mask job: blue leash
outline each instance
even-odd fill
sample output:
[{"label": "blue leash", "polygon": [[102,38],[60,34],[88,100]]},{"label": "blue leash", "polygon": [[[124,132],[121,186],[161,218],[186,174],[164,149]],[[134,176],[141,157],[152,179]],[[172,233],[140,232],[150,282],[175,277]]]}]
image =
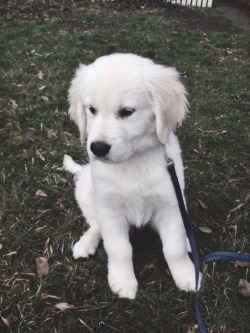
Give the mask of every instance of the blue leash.
[{"label": "blue leash", "polygon": [[[195,270],[196,287],[195,298],[195,303],[196,319],[201,333],[207,333],[207,330],[202,320],[199,304],[198,286],[199,282],[200,259],[199,257],[194,235],[192,231],[183,198],[182,193],[176,173],[174,163],[165,153],[165,157],[167,164],[167,168],[171,178],[175,191],[178,202],[179,207],[183,222],[190,245],[192,253]],[[244,261],[250,261],[250,254],[243,254],[231,252],[218,251],[207,255],[200,260],[205,263],[213,262],[219,260],[228,260],[237,261],[235,260]]]}]

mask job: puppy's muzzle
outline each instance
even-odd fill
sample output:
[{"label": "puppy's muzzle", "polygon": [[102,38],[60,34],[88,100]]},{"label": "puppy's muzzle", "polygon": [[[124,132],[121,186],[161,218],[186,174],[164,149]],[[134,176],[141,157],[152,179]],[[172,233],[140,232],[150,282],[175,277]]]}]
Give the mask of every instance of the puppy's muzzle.
[{"label": "puppy's muzzle", "polygon": [[100,141],[96,141],[91,143],[90,148],[94,155],[95,155],[100,158],[103,157],[105,157],[109,152],[111,148],[111,145],[107,144],[106,142]]}]

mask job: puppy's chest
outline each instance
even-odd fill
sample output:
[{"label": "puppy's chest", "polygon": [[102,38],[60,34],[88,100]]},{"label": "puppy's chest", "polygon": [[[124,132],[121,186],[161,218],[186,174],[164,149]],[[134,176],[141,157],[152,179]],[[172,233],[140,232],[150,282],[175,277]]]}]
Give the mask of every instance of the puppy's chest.
[{"label": "puppy's chest", "polygon": [[100,189],[99,182],[97,189],[97,195],[103,206],[121,215],[121,214],[132,224],[138,226],[144,225],[154,217],[156,211],[165,204],[167,200],[165,191],[161,189],[168,187],[167,177],[161,169],[151,171],[151,170],[141,168],[141,170],[133,170],[133,172],[125,173],[115,173],[113,178],[109,177],[105,179],[105,183]]},{"label": "puppy's chest", "polygon": [[143,225],[150,221],[154,216],[156,211],[157,211],[157,206],[161,206],[163,201],[162,198],[150,195],[146,196],[143,195],[139,196],[134,195],[133,197],[132,194],[130,198],[121,197],[121,201],[120,206],[121,210],[129,223],[138,227]]},{"label": "puppy's chest", "polygon": [[127,192],[123,193],[120,191],[113,191],[115,192],[110,192],[105,195],[101,197],[99,203],[109,211],[120,217],[124,217],[129,223],[134,225],[138,227],[145,224],[151,220],[154,216],[157,211],[166,201],[164,197],[155,193],[154,194],[139,192],[135,191],[130,193]]}]

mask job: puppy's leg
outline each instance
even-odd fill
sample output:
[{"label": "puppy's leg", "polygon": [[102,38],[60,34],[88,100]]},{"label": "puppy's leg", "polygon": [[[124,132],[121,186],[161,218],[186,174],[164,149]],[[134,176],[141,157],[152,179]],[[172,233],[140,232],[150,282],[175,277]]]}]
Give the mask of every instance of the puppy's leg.
[{"label": "puppy's leg", "polygon": [[80,239],[73,247],[73,255],[75,259],[81,258],[79,257],[86,258],[90,256],[88,255],[94,255],[95,253],[101,238],[100,232],[99,228],[96,228],[92,226],[86,231]]},{"label": "puppy's leg", "polygon": [[82,167],[81,165],[75,162],[74,161],[69,155],[64,155],[63,164],[64,169],[74,174],[75,174],[81,171]]},{"label": "puppy's leg", "polygon": [[[163,245],[163,249],[164,255],[175,282],[178,288],[185,291],[195,291],[195,270],[194,265],[188,255],[188,247],[185,230],[179,210],[178,206],[176,207],[168,207],[168,209],[162,210],[158,212],[153,223],[153,227],[158,231]],[[200,275],[200,281],[201,279],[201,273]]]},{"label": "puppy's leg", "polygon": [[101,215],[103,220],[104,216],[105,218],[101,224],[101,230],[104,243],[104,246],[108,256],[108,279],[111,290],[115,293],[117,293],[119,297],[126,298],[134,299],[137,291],[138,285],[134,272],[133,264],[132,259],[132,247],[129,240],[129,227],[127,222],[122,220],[120,216],[109,216],[110,214],[105,215],[102,211]]},{"label": "puppy's leg", "polygon": [[81,166],[81,171],[78,179],[76,183],[76,188],[75,193],[76,199],[79,205],[87,223],[90,227],[83,235],[78,242],[74,245],[73,250],[73,255],[75,259],[82,257],[85,258],[95,253],[101,238],[100,230],[96,222],[94,202],[94,193],[89,165],[84,165],[86,166]]}]

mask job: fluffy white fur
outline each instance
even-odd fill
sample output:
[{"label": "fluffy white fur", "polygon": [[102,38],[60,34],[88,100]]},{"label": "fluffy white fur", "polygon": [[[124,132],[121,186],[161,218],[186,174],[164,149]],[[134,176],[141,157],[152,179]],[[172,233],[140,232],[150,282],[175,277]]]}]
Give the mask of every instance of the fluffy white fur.
[{"label": "fluffy white fur", "polygon": [[[164,149],[174,161],[182,191],[184,191],[184,181],[183,166],[179,144],[177,138],[173,132],[176,126],[181,123],[187,112],[186,90],[180,81],[178,73],[175,69],[156,64],[152,61],[133,54],[114,54],[99,58],[89,66],[81,65],[78,69],[69,89],[70,117],[78,124],[82,143],[87,139],[87,149],[90,163],[83,166],[76,163],[67,154],[64,159],[65,170],[78,174],[75,193],[76,199],[88,224],[89,228],[74,246],[73,251],[74,258],[87,257],[94,254],[102,237],[108,258],[108,279],[111,289],[121,297],[135,298],[138,286],[133,267],[132,256],[132,249],[129,239],[129,225],[140,227],[148,223],[159,233],[163,246],[163,252],[177,287],[186,291],[195,289],[195,275],[194,266],[187,253],[188,249],[185,231],[171,180],[165,168]],[[108,154],[97,157],[93,146],[97,141],[109,146]],[[122,113],[125,108],[126,116]]]}]

